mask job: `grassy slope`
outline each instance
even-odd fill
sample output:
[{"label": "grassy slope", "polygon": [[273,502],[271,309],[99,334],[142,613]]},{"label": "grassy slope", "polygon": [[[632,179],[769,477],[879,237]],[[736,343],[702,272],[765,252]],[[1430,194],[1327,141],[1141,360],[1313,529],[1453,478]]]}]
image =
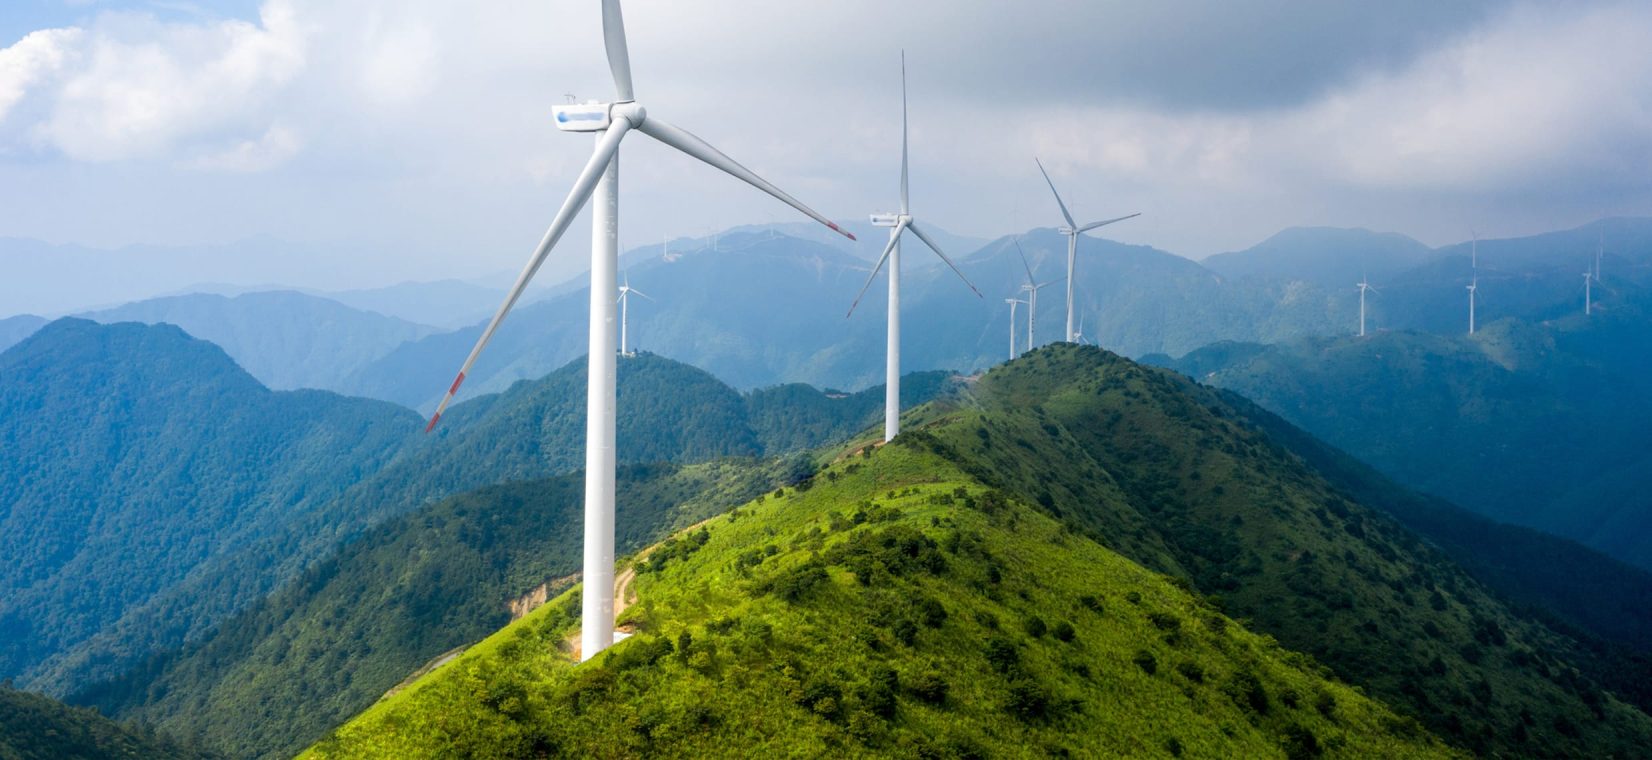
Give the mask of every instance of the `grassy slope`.
[{"label": "grassy slope", "polygon": [[1224,609],[1291,647],[1312,654],[1341,675],[1429,725],[1448,740],[1479,752],[1547,756],[1633,756],[1652,739],[1652,721],[1578,672],[1578,643],[1516,613],[1443,555],[1381,513],[1352,500],[1250,423],[1218,394],[1171,372],[1143,367],[1094,348],[1052,345],[989,373],[975,386],[973,402],[951,411],[926,432],[931,446],[982,480],[1041,505],[1134,560],[1187,580],[1202,593],[1218,596]]},{"label": "grassy slope", "polygon": [[1085,539],[1029,505],[1007,501],[932,454],[897,445],[839,462],[801,488],[712,520],[701,541],[687,535],[654,553],[635,583],[641,601],[625,615],[641,632],[592,662],[575,668],[558,649],[574,623],[577,594],[566,595],[362,715],[312,750],[310,757],[749,755],[1007,756],[1173,754],[1205,757],[1442,756],[1451,754],[1418,727],[1347,686],[1326,679],[1312,662],[1244,629],[1179,586]]},{"label": "grassy slope", "polygon": [[[579,572],[584,477],[574,476],[494,486],[457,496],[375,528],[304,573],[298,581],[233,619],[205,641],[75,697],[77,701],[119,712],[240,757],[287,757],[370,704],[415,669],[451,649],[474,642],[509,622],[508,601],[541,583]],[[688,466],[658,465],[624,468],[618,479],[620,551],[633,551],[654,542],[670,530],[692,524],[784,481],[792,468],[781,462],[728,461]]]}]

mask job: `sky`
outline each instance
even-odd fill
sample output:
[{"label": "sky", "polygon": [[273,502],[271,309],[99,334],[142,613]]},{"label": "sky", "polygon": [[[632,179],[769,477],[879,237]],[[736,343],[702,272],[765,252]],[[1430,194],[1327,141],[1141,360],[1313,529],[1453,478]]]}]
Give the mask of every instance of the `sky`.
[{"label": "sky", "polygon": [[[1195,257],[1247,247],[1290,225],[1331,225],[1401,232],[1438,246],[1480,235],[1513,236],[1578,225],[1605,215],[1652,215],[1652,3],[1639,2],[1337,1],[1259,2],[1039,0],[1011,3],[725,0],[628,0],[624,7],[638,100],[653,114],[694,132],[828,216],[843,219],[891,209],[897,200],[901,50],[908,60],[914,215],[957,234],[986,238],[1060,221],[1033,159],[1041,158],[1081,222],[1141,211],[1142,217],[1107,228],[1107,237]],[[556,131],[548,108],[566,97],[612,98],[596,0],[152,2],[9,0],[0,26],[0,235],[98,247],[211,245],[257,237],[287,241],[337,258],[337,286],[490,275],[521,267],[589,153],[590,137]],[[744,224],[796,221],[795,212],[698,163],[634,134],[621,153],[622,247]],[[545,278],[569,277],[588,266],[583,222],[546,266]],[[289,282],[327,285],[297,270]]]}]

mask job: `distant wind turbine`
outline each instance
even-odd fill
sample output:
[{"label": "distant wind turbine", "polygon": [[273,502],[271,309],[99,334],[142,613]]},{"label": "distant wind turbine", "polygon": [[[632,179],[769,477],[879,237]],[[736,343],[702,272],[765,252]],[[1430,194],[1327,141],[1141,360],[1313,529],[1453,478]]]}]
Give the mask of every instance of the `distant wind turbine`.
[{"label": "distant wind turbine", "polygon": [[888,282],[885,441],[891,440],[899,433],[900,335],[899,291],[900,271],[900,242],[903,232],[909,231],[939,256],[979,297],[983,296],[939,247],[917,224],[910,212],[908,182],[909,173],[905,60],[903,51],[901,59],[902,127],[900,194],[900,212],[892,214],[871,214],[872,225],[891,228],[889,241],[868,278],[853,302],[846,316],[850,316],[885,263],[889,265]]},{"label": "distant wind turbine", "polygon": [[1366,295],[1367,291],[1377,292],[1377,289],[1369,284],[1366,278],[1362,274],[1362,280],[1357,284],[1359,288],[1360,292],[1359,325],[1359,336],[1364,337],[1366,334]]},{"label": "distant wind turbine", "polygon": [[629,286],[628,274],[626,274],[622,285],[618,289],[619,295],[617,299],[620,307],[621,319],[621,324],[619,346],[619,355],[628,357],[635,356],[635,352],[628,352],[627,348],[628,324],[628,300],[631,295],[636,295],[651,301],[655,300],[649,295]]},{"label": "distant wind turbine", "polygon": [[1075,335],[1075,342],[1082,345],[1087,345],[1088,343],[1084,337],[1083,328],[1083,317],[1081,314],[1077,331]]},{"label": "distant wind turbine", "polygon": [[1019,299],[1011,298],[1006,298],[1005,301],[1010,307],[1009,332],[1009,359],[1013,360],[1017,357],[1016,340],[1016,335],[1017,327],[1015,318],[1018,305],[1028,303]]},{"label": "distant wind turbine", "polygon": [[1591,285],[1593,280],[1593,276],[1591,272],[1587,271],[1583,273],[1585,288],[1585,312],[1586,316],[1592,314],[1592,298]]},{"label": "distant wind turbine", "polygon": [[593,153],[516,282],[471,351],[426,428],[433,429],[480,354],[580,210],[596,194],[592,217],[593,224],[589,324],[584,533],[581,657],[588,660],[614,642],[614,567],[616,376],[615,294],[618,269],[618,152],[622,139],[634,129],[746,182],[851,239],[849,233],[697,137],[654,116],[635,100],[620,0],[602,0],[602,18],[605,49],[617,93],[616,102],[557,105],[550,110],[558,130],[596,134],[597,138]]},{"label": "distant wind turbine", "polygon": [[1034,158],[1039,167],[1057,202],[1066,225],[1057,230],[1068,238],[1067,282],[1066,341],[1073,342],[1076,336],[1074,325],[1074,300],[1076,249],[1076,242],[1080,234],[1103,226],[1138,216],[1139,212],[1128,215],[1096,222],[1081,226],[1075,222],[1041,162]]},{"label": "distant wind turbine", "polygon": [[1603,253],[1603,231],[1601,231],[1597,240],[1597,251],[1594,266],[1594,274],[1593,278],[1596,283],[1600,282],[1601,268]]},{"label": "distant wind turbine", "polygon": [[1060,282],[1060,279],[1050,281],[1042,283],[1037,283],[1029,262],[1019,244],[1019,239],[1015,237],[1014,242],[1024,266],[1027,276],[1026,283],[1021,286],[1020,290],[1026,293],[1029,310],[1027,333],[1027,346],[1029,350],[1036,347],[1035,332],[1037,308],[1037,293],[1039,289]]}]

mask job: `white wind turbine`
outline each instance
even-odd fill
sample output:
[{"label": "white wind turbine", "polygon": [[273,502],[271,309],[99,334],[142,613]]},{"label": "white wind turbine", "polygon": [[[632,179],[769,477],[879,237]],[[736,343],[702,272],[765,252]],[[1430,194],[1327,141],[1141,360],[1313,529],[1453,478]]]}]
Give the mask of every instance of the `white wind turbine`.
[{"label": "white wind turbine", "polygon": [[979,297],[983,296],[939,247],[917,224],[910,212],[908,187],[909,183],[905,62],[903,50],[901,61],[902,103],[902,144],[900,190],[900,212],[892,214],[871,214],[871,221],[873,225],[891,228],[889,241],[868,278],[852,304],[846,316],[850,316],[885,263],[889,265],[887,331],[885,441],[891,440],[899,433],[900,337],[900,242],[903,232],[909,231],[939,256]]},{"label": "white wind turbine", "polygon": [[1082,345],[1086,345],[1088,344],[1084,337],[1083,328],[1083,315],[1080,315],[1078,328],[1075,334],[1075,338],[1074,342]]},{"label": "white wind turbine", "polygon": [[1017,357],[1016,342],[1016,318],[1017,305],[1024,304],[1028,302],[1014,298],[1006,298],[1005,301],[1010,307],[1009,332],[1009,359],[1013,360]]},{"label": "white wind turbine", "polygon": [[1138,216],[1139,212],[1128,215],[1096,222],[1080,226],[1075,222],[1041,162],[1035,158],[1039,168],[1057,201],[1065,223],[1058,231],[1068,237],[1067,280],[1066,341],[1073,342],[1076,336],[1074,325],[1074,300],[1076,249],[1076,242],[1080,234],[1103,226]]},{"label": "white wind turbine", "polygon": [[1591,288],[1593,277],[1591,272],[1587,271],[1583,273],[1585,288],[1585,312],[1586,316],[1592,314],[1592,293]]},{"label": "white wind turbine", "polygon": [[1037,283],[1028,261],[1016,237],[1014,241],[1027,274],[1027,282],[1021,286],[1020,290],[1028,295],[1026,302],[1029,306],[1029,311],[1027,331],[1027,346],[1029,350],[1036,347],[1035,336],[1035,331],[1037,307],[1036,303],[1038,290],[1061,281],[1061,279],[1054,280],[1043,283]]},{"label": "white wind turbine", "polygon": [[619,0],[602,0],[602,20],[606,54],[617,91],[616,102],[560,105],[551,109],[557,127],[564,131],[596,133],[595,149],[513,287],[471,351],[426,429],[433,428],[481,353],[575,216],[594,194],[589,326],[584,534],[581,654],[586,660],[612,644],[614,636],[614,525],[615,503],[616,303],[614,297],[618,266],[618,149],[623,138],[634,129],[754,186],[852,240],[850,234],[697,137],[650,115],[634,98],[625,33]]},{"label": "white wind turbine", "polygon": [[631,295],[636,295],[651,301],[656,299],[630,286],[627,273],[624,278],[624,283],[619,288],[618,300],[621,318],[620,323],[619,354],[626,357],[634,356],[635,352],[628,352],[628,300]]},{"label": "white wind turbine", "polygon": [[1377,289],[1369,284],[1362,274],[1362,280],[1357,284],[1360,290],[1359,327],[1359,336],[1366,336],[1366,294],[1368,290],[1372,292],[1377,292]]}]

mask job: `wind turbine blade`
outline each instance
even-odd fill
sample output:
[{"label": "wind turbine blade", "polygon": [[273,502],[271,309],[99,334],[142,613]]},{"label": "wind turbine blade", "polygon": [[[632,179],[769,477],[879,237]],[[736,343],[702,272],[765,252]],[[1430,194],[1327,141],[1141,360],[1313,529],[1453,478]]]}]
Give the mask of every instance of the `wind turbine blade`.
[{"label": "wind turbine blade", "polygon": [[621,141],[630,128],[629,122],[619,118],[606,131],[541,241],[501,305],[464,362],[454,381],[427,425],[426,433],[433,429],[476,361],[506,316],[518,300],[550,252],[592,194],[597,183],[616,153]]},{"label": "wind turbine blade", "polygon": [[635,100],[629,62],[628,50],[619,0],[602,0],[602,18],[605,47],[619,102],[627,102]]},{"label": "wind turbine blade", "polygon": [[907,227],[907,223],[903,221],[898,224],[890,238],[889,242],[860,290],[846,314],[846,318],[850,317],[869,288],[876,276],[887,261],[898,242],[901,235]]},{"label": "wind turbine blade", "polygon": [[693,134],[649,115],[637,129],[659,141],[683,152],[750,184],[789,205],[809,217],[851,240],[856,240],[855,236],[754,173]]},{"label": "wind turbine blade", "polygon": [[628,293],[636,295],[644,298],[651,301],[657,300],[652,297],[641,291],[634,288],[629,288]]},{"label": "wind turbine blade", "polygon": [[[1036,282],[1028,260],[1019,244],[1018,237],[1013,239],[1027,274],[1027,282],[1031,285]],[[1039,287],[1035,285],[1033,287]]]},{"label": "wind turbine blade", "polygon": [[1140,216],[1139,212],[1125,216],[1092,223],[1078,229],[1080,233],[1121,221]]},{"label": "wind turbine blade", "polygon": [[910,214],[909,200],[908,128],[905,54],[903,50],[901,54],[902,100],[902,153],[901,176],[901,213]]},{"label": "wind turbine blade", "polygon": [[1039,168],[1057,201],[1062,214],[1070,229],[1076,229],[1077,225],[1054,186],[1040,160],[1034,158]]},{"label": "wind turbine blade", "polygon": [[906,227],[911,231],[940,257],[965,283],[979,297],[984,297],[978,289],[968,280],[951,259],[944,254],[936,243],[929,238],[916,224],[912,223]]}]

